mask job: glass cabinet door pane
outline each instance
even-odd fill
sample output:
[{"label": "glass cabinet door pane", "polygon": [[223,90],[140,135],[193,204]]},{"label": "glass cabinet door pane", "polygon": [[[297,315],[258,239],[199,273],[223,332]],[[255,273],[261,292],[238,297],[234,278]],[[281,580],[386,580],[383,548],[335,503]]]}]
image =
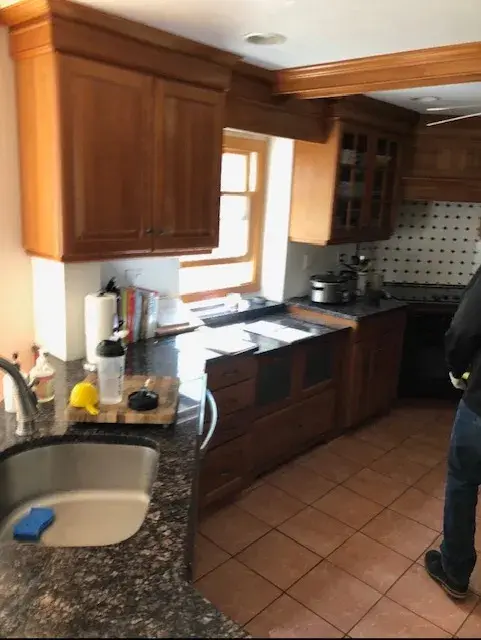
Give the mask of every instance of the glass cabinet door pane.
[{"label": "glass cabinet door pane", "polygon": [[345,199],[338,198],[335,205],[335,212],[334,223],[336,228],[346,228],[348,225],[348,220],[349,200]]}]

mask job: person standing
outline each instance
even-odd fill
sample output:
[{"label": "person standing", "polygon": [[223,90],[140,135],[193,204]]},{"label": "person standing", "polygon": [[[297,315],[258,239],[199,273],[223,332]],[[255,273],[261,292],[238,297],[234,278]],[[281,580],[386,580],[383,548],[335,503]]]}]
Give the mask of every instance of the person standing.
[{"label": "person standing", "polygon": [[[428,573],[453,598],[462,599],[467,596],[470,577],[475,566],[477,557],[475,548],[476,510],[479,487],[481,483],[481,267],[473,276],[465,291],[445,337],[446,357],[453,386],[465,392],[456,412],[450,441],[444,511],[443,540],[439,550],[430,550],[425,555],[425,567]],[[462,377],[469,373],[467,381]]]}]

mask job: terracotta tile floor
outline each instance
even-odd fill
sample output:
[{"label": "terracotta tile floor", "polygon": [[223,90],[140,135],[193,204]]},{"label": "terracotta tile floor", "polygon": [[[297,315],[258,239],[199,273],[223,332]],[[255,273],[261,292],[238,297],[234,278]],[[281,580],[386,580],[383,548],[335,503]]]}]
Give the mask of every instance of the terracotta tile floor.
[{"label": "terracotta tile floor", "polygon": [[[474,572],[471,584],[473,593],[463,603],[453,601],[426,574],[422,565],[425,550],[438,547],[441,537],[447,448],[454,409],[437,406],[401,406],[386,417],[303,455],[259,480],[233,504],[202,521],[197,542],[196,584],[201,593],[255,637],[301,638],[334,638],[348,635],[353,638],[415,637],[481,638],[481,562]],[[481,552],[481,519],[477,533],[477,546]]]}]

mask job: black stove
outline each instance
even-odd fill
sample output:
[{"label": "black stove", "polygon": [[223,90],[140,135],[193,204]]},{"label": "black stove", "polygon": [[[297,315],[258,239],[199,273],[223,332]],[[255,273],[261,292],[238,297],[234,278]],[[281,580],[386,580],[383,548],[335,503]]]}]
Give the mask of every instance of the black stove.
[{"label": "black stove", "polygon": [[394,298],[408,303],[406,327],[404,337],[403,353],[398,390],[400,397],[414,398],[429,398],[458,401],[461,395],[451,385],[444,352],[444,337],[459,304],[465,289],[463,286],[403,284],[391,283],[385,286],[385,292]]},{"label": "black stove", "polygon": [[430,285],[400,284],[392,283],[385,286],[385,291],[393,298],[410,303],[422,303],[452,305],[458,305],[464,292],[465,286],[447,285]]}]

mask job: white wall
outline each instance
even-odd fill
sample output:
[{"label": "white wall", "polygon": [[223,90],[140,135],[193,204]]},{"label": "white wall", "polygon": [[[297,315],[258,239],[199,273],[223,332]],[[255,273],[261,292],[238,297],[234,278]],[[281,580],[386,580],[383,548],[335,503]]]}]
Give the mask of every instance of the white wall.
[{"label": "white wall", "polygon": [[87,293],[98,291],[101,285],[100,272],[100,263],[83,263],[65,264],[51,260],[33,257],[31,261],[33,284],[33,299],[35,334],[35,341],[53,355],[64,361],[75,360],[85,356],[84,323],[84,299]]},{"label": "white wall", "polygon": [[19,350],[24,369],[29,369],[32,364],[30,348],[34,339],[32,292],[32,284],[30,261],[21,247],[20,191],[17,127],[13,64],[8,51],[8,33],[6,28],[0,27],[0,295],[1,299],[0,330],[0,355],[10,357],[13,351]]},{"label": "white wall", "polygon": [[111,278],[115,277],[118,286],[137,286],[155,290],[164,295],[175,296],[179,295],[179,259],[175,257],[173,258],[164,258],[153,257],[149,258],[139,258],[127,260],[119,260],[101,263],[101,277],[102,285],[106,285]]},{"label": "white wall", "polygon": [[293,159],[293,140],[281,138],[270,138],[267,177],[266,209],[265,214],[261,271],[261,295],[271,300],[282,301],[284,297],[284,290],[286,274],[286,266],[292,177]]}]

